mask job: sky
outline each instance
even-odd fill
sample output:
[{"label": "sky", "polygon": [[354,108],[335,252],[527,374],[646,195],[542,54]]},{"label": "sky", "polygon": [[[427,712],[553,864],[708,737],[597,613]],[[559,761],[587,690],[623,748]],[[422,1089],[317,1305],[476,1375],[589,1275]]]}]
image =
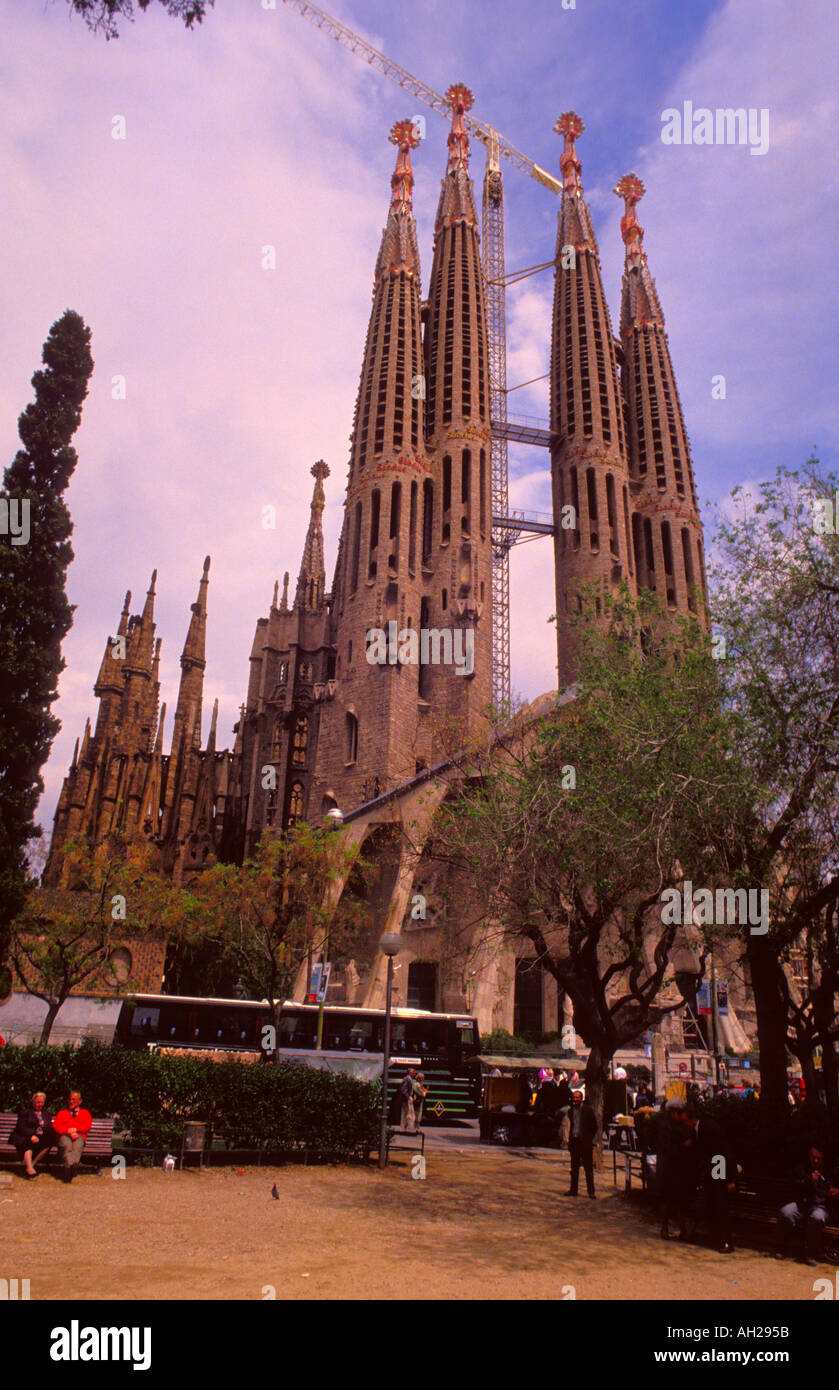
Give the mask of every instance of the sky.
[{"label": "sky", "polygon": [[[427,291],[434,214],[446,157],[446,122],[331,39],[282,0],[220,0],[192,32],[155,5],[110,42],[90,32],[63,0],[0,0],[0,186],[3,192],[3,331],[0,337],[0,458],[10,463],[18,447],[17,426],[50,325],[70,306],[91,326],[95,369],[75,444],[80,459],[67,496],[75,528],[67,591],[76,608],[55,710],[62,722],[47,768],[39,816],[48,829],[76,736],[96,709],[92,685],[128,588],[138,612],[153,568],[158,568],[157,633],[162,637],[161,698],[174,705],[183,642],[205,555],[211,554],[204,735],[215,696],[219,698],[219,746],[228,746],[245,691],[255,619],[267,613],[275,580],[299,568],[316,459],[330,464],[324,523],[329,583],[340,530],[352,419],[394,154],[386,136],[394,120],[425,114],[427,137],[414,156],[414,204]],[[732,488],[801,464],[814,449],[829,467],[839,454],[836,371],[839,102],[839,21],[830,0],[520,0],[417,0],[327,0],[332,15],[438,91],[462,80],[475,92],[474,114],[555,175],[562,144],[551,128],[562,111],[575,108],[587,126],[577,145],[615,328],[623,260],[615,182],[633,169],[648,187],[638,212],[667,324],[706,529]],[[511,557],[512,690],[526,700],[556,686],[552,546],[542,538],[514,548]],[[505,165],[507,271],[541,264],[554,256],[558,199],[512,165]],[[508,291],[508,387],[543,375],[548,369],[552,279],[542,271]],[[768,110],[769,148],[761,155],[742,145],[664,144],[662,114],[685,104]],[[549,512],[550,484],[547,452],[511,445],[511,507]],[[510,412],[548,417],[546,381],[510,394]],[[473,141],[472,165],[479,195],[485,157]],[[276,529],[262,528],[267,505],[276,507]],[[276,269],[263,269],[265,246],[275,247]],[[717,377],[725,378],[725,398],[711,394]]]}]

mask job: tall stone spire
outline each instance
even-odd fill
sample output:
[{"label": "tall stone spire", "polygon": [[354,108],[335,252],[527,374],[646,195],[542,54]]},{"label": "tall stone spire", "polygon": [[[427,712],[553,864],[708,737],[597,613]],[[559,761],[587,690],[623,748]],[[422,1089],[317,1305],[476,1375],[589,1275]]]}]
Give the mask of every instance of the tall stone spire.
[{"label": "tall stone spire", "polygon": [[[601,278],[598,248],[590,213],[584,199],[580,163],[575,145],[585,126],[575,112],[565,112],[553,128],[565,139],[560,165],[563,182],[562,202],[558,218],[551,354],[551,459],[554,513],[556,526],[555,553],[559,687],[564,689],[574,678],[573,616],[583,608],[583,588],[592,584],[602,591],[632,577],[629,507],[629,480],[624,433],[624,419],[614,338]],[[597,597],[594,604],[599,611],[603,600]]]},{"label": "tall stone spire", "polygon": [[174,718],[173,741],[173,754],[177,746],[179,734],[184,733],[189,740],[194,738],[194,720],[196,716],[200,727],[203,689],[203,678],[206,665],[205,657],[207,613],[207,592],[209,580],[210,557],[206,556],[196,601],[191,606],[191,618],[181,658],[181,676]]},{"label": "tall stone spire", "polygon": [[330,471],[324,460],[319,460],[310,469],[315,481],[309,522],[297,584],[295,606],[300,611],[314,611],[322,605],[325,589],[325,572],[322,518],[325,504],[324,479],[329,476]]},{"label": "tall stone spire", "polygon": [[645,191],[642,181],[632,172],[621,179],[613,191],[626,205],[620,228],[626,251],[621,303],[621,333],[624,362],[622,380],[629,434],[629,461],[633,499],[632,536],[637,586],[655,591],[668,608],[684,612],[704,610],[705,574],[703,541],[688,439],[669,349],[664,317],[643,244],[644,231],[637,219],[636,208]]},{"label": "tall stone spire", "polygon": [[490,413],[487,327],[476,204],[469,169],[469,144],[464,117],[473,104],[472,92],[462,83],[455,83],[445,93],[452,112],[447,165],[438,202],[425,334],[427,446],[431,455],[432,479],[424,490],[422,539],[424,591],[419,627],[451,629],[454,641],[472,643],[471,676],[457,674],[452,664],[427,665],[420,672],[420,696],[466,729],[491,703],[491,600]]},{"label": "tall stone spire", "polygon": [[[420,518],[424,483],[431,477],[425,450],[425,378],[422,347],[420,263],[411,199],[413,180],[409,156],[419,143],[417,128],[409,119],[395,122],[388,137],[398,150],[387,221],[375,267],[373,294],[352,436],[350,473],[332,595],[331,630],[337,649],[324,673],[334,695],[322,704],[315,784],[310,794],[317,812],[329,788],[346,804],[358,804],[376,777],[391,785],[416,771],[416,736],[407,734],[417,721],[418,679],[417,666],[373,665],[365,660],[367,630],[396,622],[399,628],[419,625],[421,598]],[[325,758],[331,766],[321,785],[321,766]],[[293,783],[288,806],[298,805]]]},{"label": "tall stone spire", "polygon": [[100,701],[94,738],[99,741],[114,734],[119,724],[122,711],[122,700],[125,687],[125,657],[127,652],[131,597],[130,589],[126,594],[115,638],[108,637],[93,692]]}]

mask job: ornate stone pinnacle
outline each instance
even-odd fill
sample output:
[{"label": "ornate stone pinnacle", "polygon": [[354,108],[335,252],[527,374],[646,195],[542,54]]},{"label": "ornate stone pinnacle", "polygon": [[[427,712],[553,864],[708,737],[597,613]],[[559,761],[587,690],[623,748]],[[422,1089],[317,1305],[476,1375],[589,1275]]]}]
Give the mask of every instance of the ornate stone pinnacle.
[{"label": "ornate stone pinnacle", "polygon": [[445,99],[452,107],[454,111],[461,114],[471,109],[474,103],[474,97],[472,91],[465,84],[457,83],[450,86],[445,95]]},{"label": "ornate stone pinnacle", "polygon": [[399,212],[410,213],[412,209],[412,193],[414,178],[410,160],[410,150],[417,147],[420,142],[420,137],[413,122],[409,119],[396,122],[391,129],[388,138],[390,142],[398,146],[398,152],[396,167],[391,179],[392,194],[391,209]]},{"label": "ornate stone pinnacle", "polygon": [[639,267],[643,257],[643,240],[644,230],[638,221],[635,212],[636,205],[646,191],[642,180],[632,172],[621,178],[613,190],[616,195],[625,200],[625,213],[621,221],[621,234],[626,248],[627,268]]},{"label": "ornate stone pinnacle", "polygon": [[460,169],[468,171],[469,149],[469,141],[464,119],[465,112],[472,108],[474,99],[471,90],[462,83],[449,86],[445,99],[452,108],[453,116],[451,129],[447,139],[449,154],[448,171]]},{"label": "ornate stone pinnacle", "polygon": [[564,183],[564,196],[575,197],[582,197],[581,165],[576,153],[575,141],[585,128],[582,119],[572,110],[561,115],[554,126],[554,131],[564,137],[564,149],[559,161]]},{"label": "ornate stone pinnacle", "polygon": [[585,129],[584,121],[574,112],[570,111],[561,115],[553,127],[554,131],[565,136],[567,141],[574,142]]},{"label": "ornate stone pinnacle", "polygon": [[420,143],[421,138],[413,121],[408,119],[395,122],[391,129],[388,138],[391,143],[407,149],[416,148]]},{"label": "ornate stone pinnacle", "polygon": [[330,469],[322,459],[316,462],[312,467],[310,471],[312,475],[318,480],[324,479],[330,475]]},{"label": "ornate stone pinnacle", "polygon": [[613,190],[616,195],[626,201],[628,211],[629,205],[636,205],[644,195],[646,190],[642,181],[635,173],[630,173],[623,176]]}]

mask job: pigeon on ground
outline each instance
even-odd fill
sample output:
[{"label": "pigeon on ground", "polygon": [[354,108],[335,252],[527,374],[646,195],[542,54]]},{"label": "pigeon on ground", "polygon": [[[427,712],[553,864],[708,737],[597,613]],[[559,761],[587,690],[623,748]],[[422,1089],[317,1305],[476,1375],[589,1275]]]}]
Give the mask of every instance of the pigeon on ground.
[{"label": "pigeon on ground", "polygon": [[278,1200],[280,1195],[277,1186],[275,1182],[273,1186],[272,1185],[271,1195],[273,1199]]}]

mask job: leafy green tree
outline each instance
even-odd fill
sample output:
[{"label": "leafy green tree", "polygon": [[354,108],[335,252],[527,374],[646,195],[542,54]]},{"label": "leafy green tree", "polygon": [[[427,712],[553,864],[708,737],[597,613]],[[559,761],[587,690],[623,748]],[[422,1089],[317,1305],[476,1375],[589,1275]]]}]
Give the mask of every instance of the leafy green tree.
[{"label": "leafy green tree", "polygon": [[[467,775],[463,795],[444,806],[434,838],[447,858],[479,884],[484,918],[495,923],[508,946],[530,942],[538,959],[573,1003],[575,1028],[590,1049],[586,1073],[587,1096],[602,1117],[602,1087],[615,1049],[632,1042],[683,1001],[662,1002],[662,988],[673,975],[670,959],[680,925],[663,918],[661,893],[680,884],[684,873],[702,883],[710,870],[708,847],[723,839],[742,794],[732,770],[729,720],[722,706],[718,669],[710,654],[708,635],[695,620],[667,620],[652,595],[634,601],[626,590],[607,602],[605,624],[580,623],[579,677],[570,698],[531,718],[519,718],[480,759],[461,769]],[[704,965],[700,948],[696,975]]]},{"label": "leafy green tree", "polygon": [[60,646],[71,625],[73,611],[65,592],[66,570],[74,555],[71,546],[72,522],[63,496],[77,463],[77,454],[69,443],[79,425],[93,365],[90,349],[90,332],[79,315],[68,309],[51,329],[43,350],[44,368],[34,373],[35,400],[18,419],[22,447],[6,472],[0,498],[0,698],[2,714],[0,721],[0,967],[8,957],[9,923],[22,907],[28,880],[25,855],[26,842],[40,831],[33,820],[43,785],[41,774],[60,722],[49,710],[57,695],[57,680],[64,666]]},{"label": "leafy green tree", "polygon": [[263,835],[253,858],[241,865],[218,863],[190,884],[187,909],[191,925],[184,939],[186,945],[214,958],[215,978],[237,979],[246,997],[272,1001],[275,1050],[280,1044],[280,1009],[283,1000],[292,996],[300,969],[329,946],[329,958],[334,961],[352,951],[360,937],[367,914],[363,899],[340,891],[350,874],[366,876],[356,846],[346,846],[337,833],[300,824],[274,836]]},{"label": "leafy green tree", "polygon": [[68,0],[71,11],[82,16],[91,31],[104,33],[107,39],[119,37],[119,23],[121,19],[133,22],[135,6],[143,13],[154,3],[163,5],[168,15],[182,19],[188,29],[202,22],[208,8],[214,6],[214,0]]},{"label": "leafy green tree", "polygon": [[13,922],[10,954],[19,986],[48,1006],[39,1042],[47,1043],[60,1008],[75,988],[85,985],[89,991],[129,989],[133,982],[129,973],[123,978],[112,961],[114,951],[127,942],[162,936],[182,929],[189,910],[187,898],[154,870],[154,850],[144,841],[127,843],[114,834],[95,851],[82,841],[69,841],[64,851],[69,887],[31,890],[23,910]]},{"label": "leafy green tree", "polygon": [[[786,1044],[805,1058],[816,1044],[823,1046],[829,1106],[839,1113],[837,1088],[835,987],[839,973],[837,942],[839,899],[839,547],[836,509],[838,480],[811,458],[800,471],[783,470],[754,490],[736,489],[718,524],[716,560],[711,572],[715,629],[724,642],[718,662],[729,708],[738,725],[737,756],[752,793],[749,809],[731,839],[717,847],[722,872],[757,883],[770,892],[770,930],[748,937],[747,954],[756,1004],[763,1099],[782,1108],[786,1100]],[[806,952],[810,983],[802,996],[791,990],[786,965],[794,949]]]}]

